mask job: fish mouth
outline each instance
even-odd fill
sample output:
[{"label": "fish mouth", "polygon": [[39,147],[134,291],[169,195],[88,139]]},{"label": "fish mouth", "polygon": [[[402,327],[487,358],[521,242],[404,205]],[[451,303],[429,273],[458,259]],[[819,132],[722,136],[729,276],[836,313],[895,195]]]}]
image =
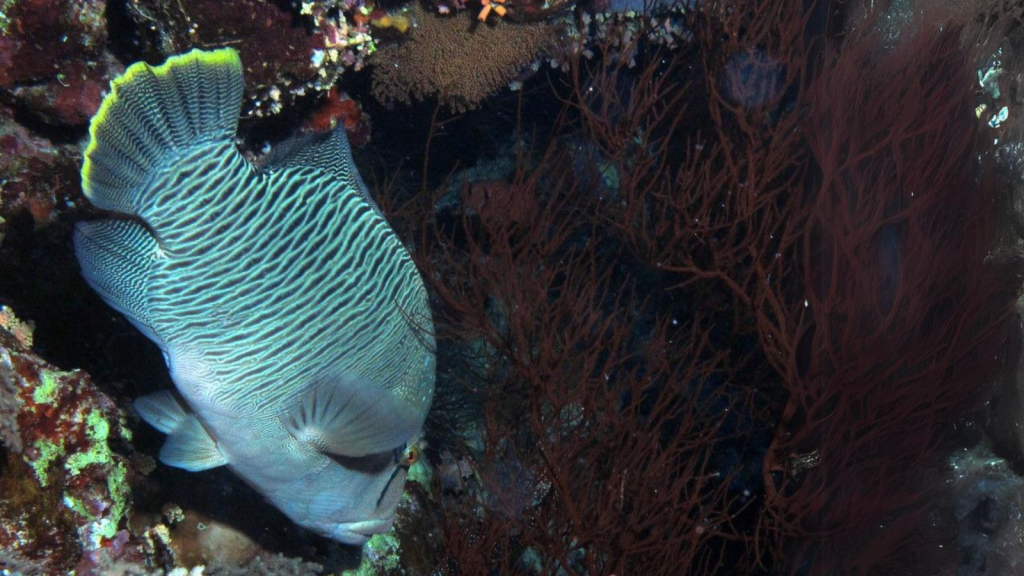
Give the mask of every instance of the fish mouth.
[{"label": "fish mouth", "polygon": [[375,534],[384,533],[391,529],[394,521],[393,517],[386,519],[376,519],[337,524],[334,528],[332,534],[333,538],[344,543],[359,546],[364,544]]}]

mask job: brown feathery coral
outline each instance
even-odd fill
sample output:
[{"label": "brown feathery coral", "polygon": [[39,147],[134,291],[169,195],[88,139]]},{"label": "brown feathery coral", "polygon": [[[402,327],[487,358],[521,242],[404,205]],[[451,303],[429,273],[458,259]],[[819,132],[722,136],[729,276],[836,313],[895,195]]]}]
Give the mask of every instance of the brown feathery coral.
[{"label": "brown feathery coral", "polygon": [[413,97],[420,100],[435,97],[457,112],[477,108],[483,99],[506,85],[545,50],[551,46],[559,28],[549,23],[517,24],[503,21],[491,26],[476,22],[471,13],[461,13],[446,17],[415,8],[414,14],[417,24],[404,44],[383,48],[374,55],[373,90],[375,96],[383,102],[397,101],[409,103]]}]

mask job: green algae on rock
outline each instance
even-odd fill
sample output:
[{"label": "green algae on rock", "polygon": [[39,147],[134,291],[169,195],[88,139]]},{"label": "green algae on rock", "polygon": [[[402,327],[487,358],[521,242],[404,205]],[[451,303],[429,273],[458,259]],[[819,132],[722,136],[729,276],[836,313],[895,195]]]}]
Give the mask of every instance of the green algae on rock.
[{"label": "green algae on rock", "polygon": [[44,571],[58,573],[78,565],[83,557],[108,547],[116,541],[122,550],[128,535],[122,531],[131,499],[128,460],[114,451],[114,447],[128,449],[131,436],[126,426],[123,413],[110,398],[98,390],[85,372],[59,370],[31,351],[25,344],[32,341],[30,328],[5,308],[3,322],[0,326],[0,375],[8,403],[16,409],[0,412],[5,419],[2,428],[18,440],[4,442],[10,452],[0,470],[0,548],[42,563]]}]

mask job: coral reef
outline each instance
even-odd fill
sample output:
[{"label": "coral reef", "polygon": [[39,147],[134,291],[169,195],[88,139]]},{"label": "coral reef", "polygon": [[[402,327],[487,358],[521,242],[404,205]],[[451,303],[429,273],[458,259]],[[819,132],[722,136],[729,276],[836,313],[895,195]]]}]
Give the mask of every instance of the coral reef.
[{"label": "coral reef", "polygon": [[434,527],[437,520],[436,512],[439,502],[433,499],[433,494],[430,488],[432,475],[426,462],[421,460],[411,468],[405,493],[399,506],[394,531],[374,536],[364,547],[359,567],[342,572],[342,576],[371,576],[397,574],[429,574],[437,564],[442,545],[434,536]]},{"label": "coral reef", "polygon": [[287,10],[274,3],[260,0],[240,0],[233,2],[212,2],[204,0],[141,0],[125,4],[125,10],[145,55],[155,62],[193,47],[231,46],[239,52],[245,69],[249,99],[244,112],[257,117],[280,112],[293,101],[309,92],[325,92],[331,88],[345,69],[361,69],[365,58],[375,51],[368,18],[361,18],[362,3],[310,2],[295,3],[295,9]]},{"label": "coral reef", "polygon": [[1024,531],[1024,479],[1014,473],[1009,462],[993,454],[982,444],[954,454],[950,459],[943,483],[949,487],[950,494],[931,509],[927,517],[925,536],[933,543],[932,552],[936,555],[960,556],[949,559],[958,563],[958,573],[966,575],[999,574],[1020,574],[1024,567],[1024,560],[1019,553],[1020,536]]},{"label": "coral reef", "polygon": [[[21,454],[23,449],[20,431],[18,426],[17,417],[23,406],[20,396],[15,373],[9,365],[0,365],[0,443],[9,451],[15,454]],[[32,326],[18,319],[10,308],[6,306],[0,306],[0,328],[13,336],[20,345],[26,348],[31,348],[32,336]]]},{"label": "coral reef", "polygon": [[11,92],[15,99],[43,120],[52,124],[84,124],[98,108],[109,80],[118,68],[105,54],[106,39],[105,1],[33,0],[10,0],[0,4],[0,90]]},{"label": "coral reef", "polygon": [[[980,407],[996,378],[1008,367],[1015,336],[1016,264],[1008,266],[988,259],[995,240],[995,215],[986,208],[1006,199],[993,173],[990,137],[972,113],[977,55],[960,49],[961,30],[920,23],[918,35],[905,34],[885,56],[878,55],[879,32],[860,30],[829,62],[829,71],[812,87],[806,133],[823,185],[811,202],[805,244],[811,266],[804,266],[806,292],[788,314],[792,339],[805,333],[806,361],[790,360],[790,400],[784,413],[796,419],[787,436],[778,435],[766,461],[765,478],[790,469],[787,480],[769,482],[767,500],[782,530],[816,535],[803,549],[827,572],[856,559],[882,567],[925,555],[902,544],[935,494],[924,478],[944,457],[954,422]],[[811,470],[792,471],[793,456],[813,453],[819,459]],[[889,115],[859,112],[878,109],[875,103],[887,102]]]},{"label": "coral reef", "polygon": [[30,561],[22,555],[16,551],[10,551],[4,550],[0,552],[0,574],[7,576],[40,576],[43,572],[44,566],[37,562]]},{"label": "coral reef", "polygon": [[143,481],[143,475],[154,468],[143,455],[132,452],[124,413],[80,371],[62,371],[48,364],[26,347],[31,340],[31,328],[5,307],[0,313],[0,430],[4,433],[0,482],[0,569],[35,574],[62,574],[73,569],[80,575],[123,574],[145,576],[170,573],[242,574],[322,574],[320,564],[269,552],[235,527],[176,506],[164,506],[164,518],[153,518],[137,510],[130,525],[127,516],[133,504],[131,484]]},{"label": "coral reef", "polygon": [[52,223],[59,214],[66,213],[85,203],[78,181],[78,147],[67,145],[56,145],[0,115],[0,243],[4,236],[4,231],[9,222],[25,215],[30,216],[35,226],[40,227]]},{"label": "coral reef", "polygon": [[954,566],[957,574],[965,576],[980,576],[986,574],[1020,574],[1024,566],[1024,561],[1019,552],[1020,535],[1024,532],[1024,499],[1021,495],[1024,481],[1014,470],[1011,462],[992,453],[985,438],[977,438],[978,443],[957,449],[932,479],[945,488],[945,495],[929,504],[911,540],[914,548],[927,550],[927,554],[917,556],[907,561],[917,573],[938,574]]},{"label": "coral reef", "polygon": [[41,563],[49,573],[78,565],[80,573],[89,573],[88,568],[99,555],[120,557],[130,551],[129,534],[122,530],[131,501],[128,462],[114,448],[127,449],[131,435],[125,424],[124,416],[111,399],[99,391],[84,373],[62,371],[48,364],[25,347],[25,328],[5,310],[6,321],[0,334],[0,372],[5,390],[14,392],[18,409],[15,422],[6,424],[5,429],[18,435],[18,442],[5,442],[10,451],[0,479],[0,548]]},{"label": "coral reef", "polygon": [[[737,308],[728,304],[727,290],[709,283],[700,290],[688,288],[686,272],[665,270],[702,229],[693,222],[706,197],[738,190],[735,181],[704,181],[703,159],[685,157],[673,145],[688,114],[682,79],[689,77],[690,61],[653,59],[634,73],[610,46],[589,63],[580,53],[570,60],[569,86],[558,94],[567,104],[550,138],[515,146],[515,166],[504,177],[479,170],[456,201],[440,202],[451,192],[447,180],[412,213],[392,213],[400,227],[412,229],[418,260],[436,293],[440,340],[453,348],[448,371],[465,388],[482,397],[480,415],[458,443],[430,456],[439,469],[433,488],[439,505],[440,573],[694,574],[744,573],[743,549],[750,535],[748,504],[757,489],[756,452],[767,444],[766,423],[758,414],[769,400],[754,391],[774,385],[762,357],[752,346],[735,343],[751,337],[735,328]],[[743,240],[768,243],[781,218],[764,219],[764,234],[750,232]],[[796,148],[800,138],[792,135],[775,141],[781,158]],[[758,188],[774,206],[784,189]],[[731,200],[751,211],[759,205],[747,197]],[[529,125],[516,138],[535,130],[546,134],[550,127]],[[751,438],[748,446],[730,441],[738,437]]]},{"label": "coral reef", "polygon": [[245,71],[247,92],[250,96],[248,112],[257,114],[281,111],[281,97],[291,98],[287,87],[293,84],[302,85],[316,79],[319,71],[314,62],[314,52],[325,50],[325,38],[321,35],[309,34],[295,18],[272,3],[255,0],[243,0],[239,2],[204,2],[200,0],[171,1],[167,0],[144,0],[127,3],[126,7],[140,37],[145,41],[143,48],[157,61],[195,47],[230,45],[240,53]]},{"label": "coral reef", "polygon": [[[161,575],[630,574],[972,574],[1021,572],[1024,374],[1018,318],[1024,220],[1021,9],[1009,1],[883,0],[864,10],[845,2],[781,0],[664,3],[629,0],[495,2],[481,24],[481,3],[445,0],[407,7],[363,0],[0,0],[0,536],[0,573]],[[77,180],[84,125],[120,65],[141,58],[155,63],[193,46],[240,49],[250,79],[241,134],[246,155],[299,130],[347,129],[360,159],[379,162],[387,177],[366,179],[431,285],[438,330],[438,396],[427,429],[423,457],[411,472],[393,530],[356,549],[329,542],[297,528],[226,471],[206,471],[201,492],[192,476],[154,461],[162,439],[134,419],[129,399],[156,388],[166,370],[158,350],[88,294],[69,253],[67,231],[86,209]],[[372,96],[388,104],[433,100],[462,115],[425,118],[367,101]],[[537,71],[547,76],[523,90],[519,116],[487,99]]]},{"label": "coral reef", "polygon": [[510,0],[505,4],[508,8],[508,19],[521,22],[546,20],[572,10],[578,4],[573,0]]},{"label": "coral reef", "polygon": [[[890,45],[875,20],[859,20],[840,39],[810,51],[802,39],[814,18],[790,2],[757,2],[733,11],[728,4],[685,16],[679,29],[694,43],[679,53],[649,52],[655,31],[644,27],[566,59],[569,88],[559,93],[569,107],[551,139],[525,146],[512,173],[471,179],[454,202],[447,183],[416,212],[405,205],[392,215],[406,226],[437,297],[441,340],[456,349],[452,370],[468,390],[483,390],[482,429],[464,448],[431,455],[438,468],[444,547],[440,572],[621,574],[738,573],[953,573],[958,559],[946,557],[935,566],[913,536],[929,508],[958,487],[936,482],[964,420],[980,409],[1020,344],[1012,306],[1019,290],[1020,252],[1008,259],[991,258],[996,216],[1009,199],[1007,182],[994,176],[992,133],[974,117],[977,68],[993,47],[962,42],[962,28],[926,20],[908,22],[899,42]],[[1014,507],[975,504],[963,514],[1000,518]],[[1006,13],[991,21],[993,39],[1001,37],[1009,20]],[[487,497],[499,485],[509,500]],[[644,530],[645,521],[672,528]]]},{"label": "coral reef", "polygon": [[369,142],[372,130],[370,117],[364,111],[361,105],[336,87],[331,88],[320,105],[306,121],[305,127],[315,131],[329,131],[339,124],[345,128],[351,146],[362,147]]},{"label": "coral reef", "polygon": [[241,564],[233,564],[223,561],[216,561],[200,572],[205,576],[318,576],[323,573],[323,567],[313,562],[309,562],[296,558],[289,558],[279,554],[269,554],[263,553],[256,556],[249,561]]},{"label": "coral reef", "polygon": [[383,102],[395,101],[408,103],[413,99],[436,98],[454,110],[463,111],[479,107],[485,98],[507,85],[552,47],[559,34],[560,26],[550,23],[519,24],[501,21],[492,26],[481,24],[465,12],[443,17],[417,8],[412,11],[418,25],[410,32],[408,42],[381,48],[373,57],[373,94]]}]

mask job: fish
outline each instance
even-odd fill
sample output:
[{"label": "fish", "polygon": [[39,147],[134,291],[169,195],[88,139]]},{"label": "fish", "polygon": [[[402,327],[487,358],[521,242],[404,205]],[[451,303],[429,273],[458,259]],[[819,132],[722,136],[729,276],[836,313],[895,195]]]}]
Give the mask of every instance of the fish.
[{"label": "fish", "polygon": [[81,174],[84,195],[108,216],[76,224],[73,246],[85,280],[101,297],[162,350],[175,390],[161,390],[135,399],[134,408],[143,420],[168,436],[158,454],[162,463],[194,472],[226,466],[297,524],[339,542],[356,546],[391,529],[410,466],[415,463],[435,385],[435,337],[426,287],[412,258],[371,197],[356,168],[343,127],[324,134],[301,135],[279,145],[259,165],[247,161],[235,144],[244,91],[243,67],[237,53],[231,47],[175,54],[160,65],[133,63],[113,83],[91,123]]}]

